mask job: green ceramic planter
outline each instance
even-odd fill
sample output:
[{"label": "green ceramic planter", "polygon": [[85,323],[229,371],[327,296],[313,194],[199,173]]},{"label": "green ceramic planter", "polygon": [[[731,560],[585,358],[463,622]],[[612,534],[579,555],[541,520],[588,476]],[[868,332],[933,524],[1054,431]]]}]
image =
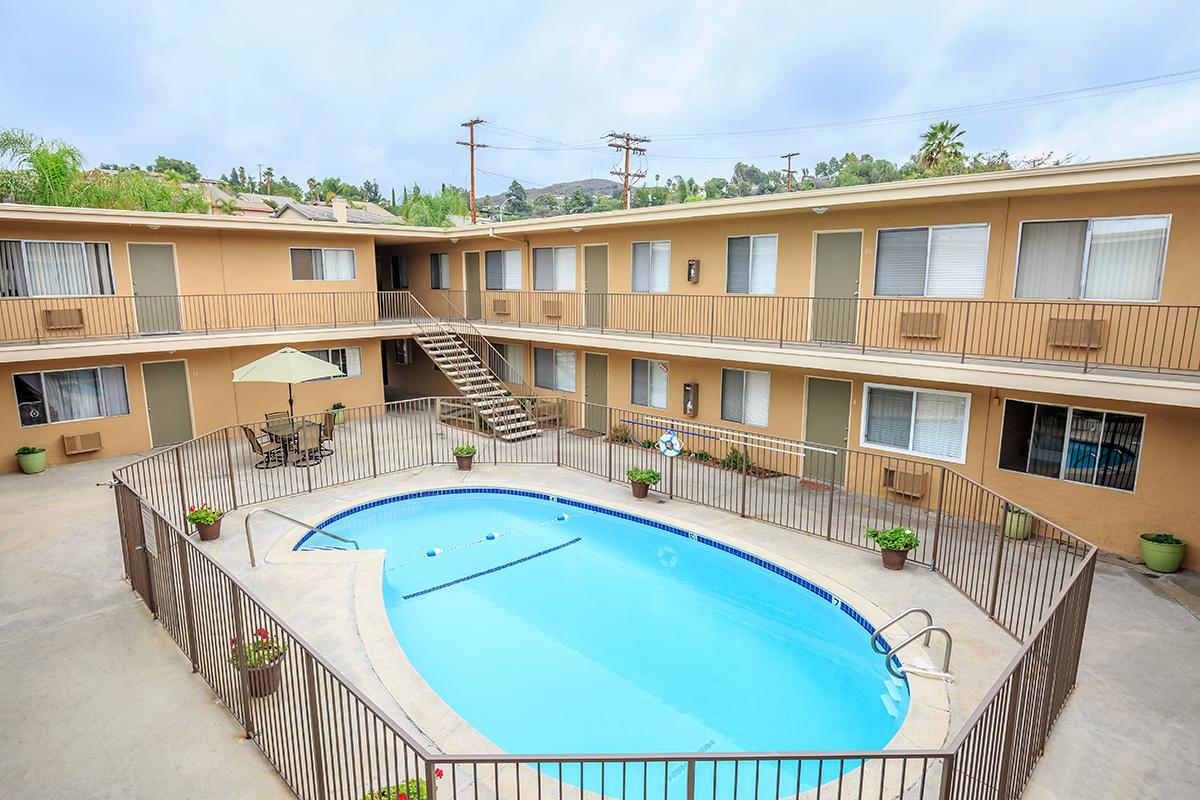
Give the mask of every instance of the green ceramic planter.
[{"label": "green ceramic planter", "polygon": [[1186,543],[1176,544],[1165,544],[1149,541],[1146,537],[1154,534],[1141,534],[1141,549],[1147,567],[1156,572],[1163,573],[1174,573],[1180,568],[1186,549]]},{"label": "green ceramic planter", "polygon": [[1022,510],[1011,509],[1006,511],[1004,529],[1004,533],[1007,538],[1015,540],[1024,540],[1029,537],[1032,529],[1033,518],[1029,513]]},{"label": "green ceramic planter", "polygon": [[46,462],[46,453],[43,449],[42,451],[35,453],[17,455],[18,464],[22,472],[26,474],[36,474],[44,471]]}]

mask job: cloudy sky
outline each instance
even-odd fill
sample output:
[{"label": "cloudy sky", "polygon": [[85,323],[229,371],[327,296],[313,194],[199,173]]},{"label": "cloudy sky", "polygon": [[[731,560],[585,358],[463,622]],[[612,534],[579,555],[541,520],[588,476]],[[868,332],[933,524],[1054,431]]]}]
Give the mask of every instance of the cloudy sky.
[{"label": "cloudy sky", "polygon": [[[801,166],[852,150],[900,160],[912,152],[929,116],[885,122],[817,126],[1039,95],[1200,69],[1200,3],[1182,2],[1022,3],[961,0],[948,3],[655,2],[371,3],[121,2],[62,4],[51,1],[13,4],[0,14],[6,31],[0,62],[0,127],[19,127],[77,144],[91,162],[149,163],[158,154],[189,159],[213,177],[236,165],[270,164],[296,182],[332,174],[356,184],[371,177],[386,190],[406,184],[466,183],[467,173],[460,122],[476,115],[488,121],[478,138],[494,146],[479,155],[481,193],[499,192],[515,177],[530,185],[608,174],[615,160],[599,138],[611,129],[649,135],[648,175],[726,176],[737,159],[776,169],[780,152],[799,151]],[[952,116],[966,128],[968,149],[1071,153],[1088,160],[1200,150],[1200,72],[1147,88]]]}]

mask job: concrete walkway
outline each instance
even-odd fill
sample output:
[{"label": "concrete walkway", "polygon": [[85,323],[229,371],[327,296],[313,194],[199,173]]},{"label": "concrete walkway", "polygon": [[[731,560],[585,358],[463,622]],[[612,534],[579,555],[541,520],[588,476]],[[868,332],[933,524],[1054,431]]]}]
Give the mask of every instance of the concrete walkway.
[{"label": "concrete walkway", "polygon": [[240,739],[240,728],[199,677],[192,674],[188,662],[123,580],[111,491],[94,484],[107,478],[117,460],[56,467],[38,476],[0,475],[0,504],[5,510],[0,527],[0,673],[5,679],[0,698],[0,798],[71,797],[118,800],[247,797],[263,800],[294,797],[254,744]]},{"label": "concrete walkway", "polygon": [[[42,476],[0,475],[0,500],[7,512],[0,529],[0,673],[8,679],[0,703],[0,797],[70,796],[82,791],[90,798],[135,798],[292,797],[290,792],[255,746],[240,739],[240,729],[203,682],[189,671],[187,661],[122,579],[111,493],[94,486],[127,458],[57,467]],[[1195,575],[1147,580],[1140,570],[1112,559],[1098,568],[1078,688],[1066,706],[1025,796],[1033,799],[1087,797],[1091,800],[1190,796],[1200,781],[1200,692],[1193,690],[1195,664],[1200,663],[1200,630]]]}]

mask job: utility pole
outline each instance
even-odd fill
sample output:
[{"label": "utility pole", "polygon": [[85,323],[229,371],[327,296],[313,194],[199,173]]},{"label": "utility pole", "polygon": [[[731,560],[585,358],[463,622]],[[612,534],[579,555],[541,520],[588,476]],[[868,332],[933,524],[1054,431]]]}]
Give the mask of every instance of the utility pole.
[{"label": "utility pole", "polygon": [[800,154],[797,152],[792,152],[780,156],[780,158],[786,159],[787,167],[784,171],[787,176],[787,191],[792,192],[792,179],[796,171],[792,169],[792,158]]},{"label": "utility pole", "polygon": [[475,143],[475,126],[486,122],[479,118],[473,118],[460,125],[469,129],[469,141],[457,141],[456,144],[469,147],[470,175],[470,213],[471,223],[475,224],[477,216],[476,205],[475,162],[475,149],[485,148],[489,145]]},{"label": "utility pole", "polygon": [[611,132],[605,135],[610,140],[608,146],[615,149],[624,151],[624,170],[613,169],[610,174],[622,177],[624,186],[624,207],[628,210],[631,206],[630,183],[631,179],[637,179],[646,177],[645,171],[630,172],[630,154],[645,155],[647,151],[642,145],[650,142],[650,139],[627,132],[621,133]]}]

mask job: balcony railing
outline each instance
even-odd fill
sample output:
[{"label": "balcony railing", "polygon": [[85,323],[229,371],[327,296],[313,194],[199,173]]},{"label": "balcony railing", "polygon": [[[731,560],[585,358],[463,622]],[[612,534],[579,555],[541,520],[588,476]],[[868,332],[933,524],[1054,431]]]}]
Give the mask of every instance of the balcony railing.
[{"label": "balcony railing", "polygon": [[59,341],[340,327],[369,327],[429,319],[426,312],[451,321],[465,318],[479,324],[716,341],[750,342],[778,348],[818,348],[842,352],[918,354],[947,361],[998,360],[1065,365],[1073,369],[1115,368],[1200,375],[1200,306],[1070,302],[951,300],[911,298],[823,298],[765,295],[686,295],[639,293],[457,291],[438,291],[421,306],[408,291],[329,292],[19,298],[0,298],[0,345],[25,345]]}]

